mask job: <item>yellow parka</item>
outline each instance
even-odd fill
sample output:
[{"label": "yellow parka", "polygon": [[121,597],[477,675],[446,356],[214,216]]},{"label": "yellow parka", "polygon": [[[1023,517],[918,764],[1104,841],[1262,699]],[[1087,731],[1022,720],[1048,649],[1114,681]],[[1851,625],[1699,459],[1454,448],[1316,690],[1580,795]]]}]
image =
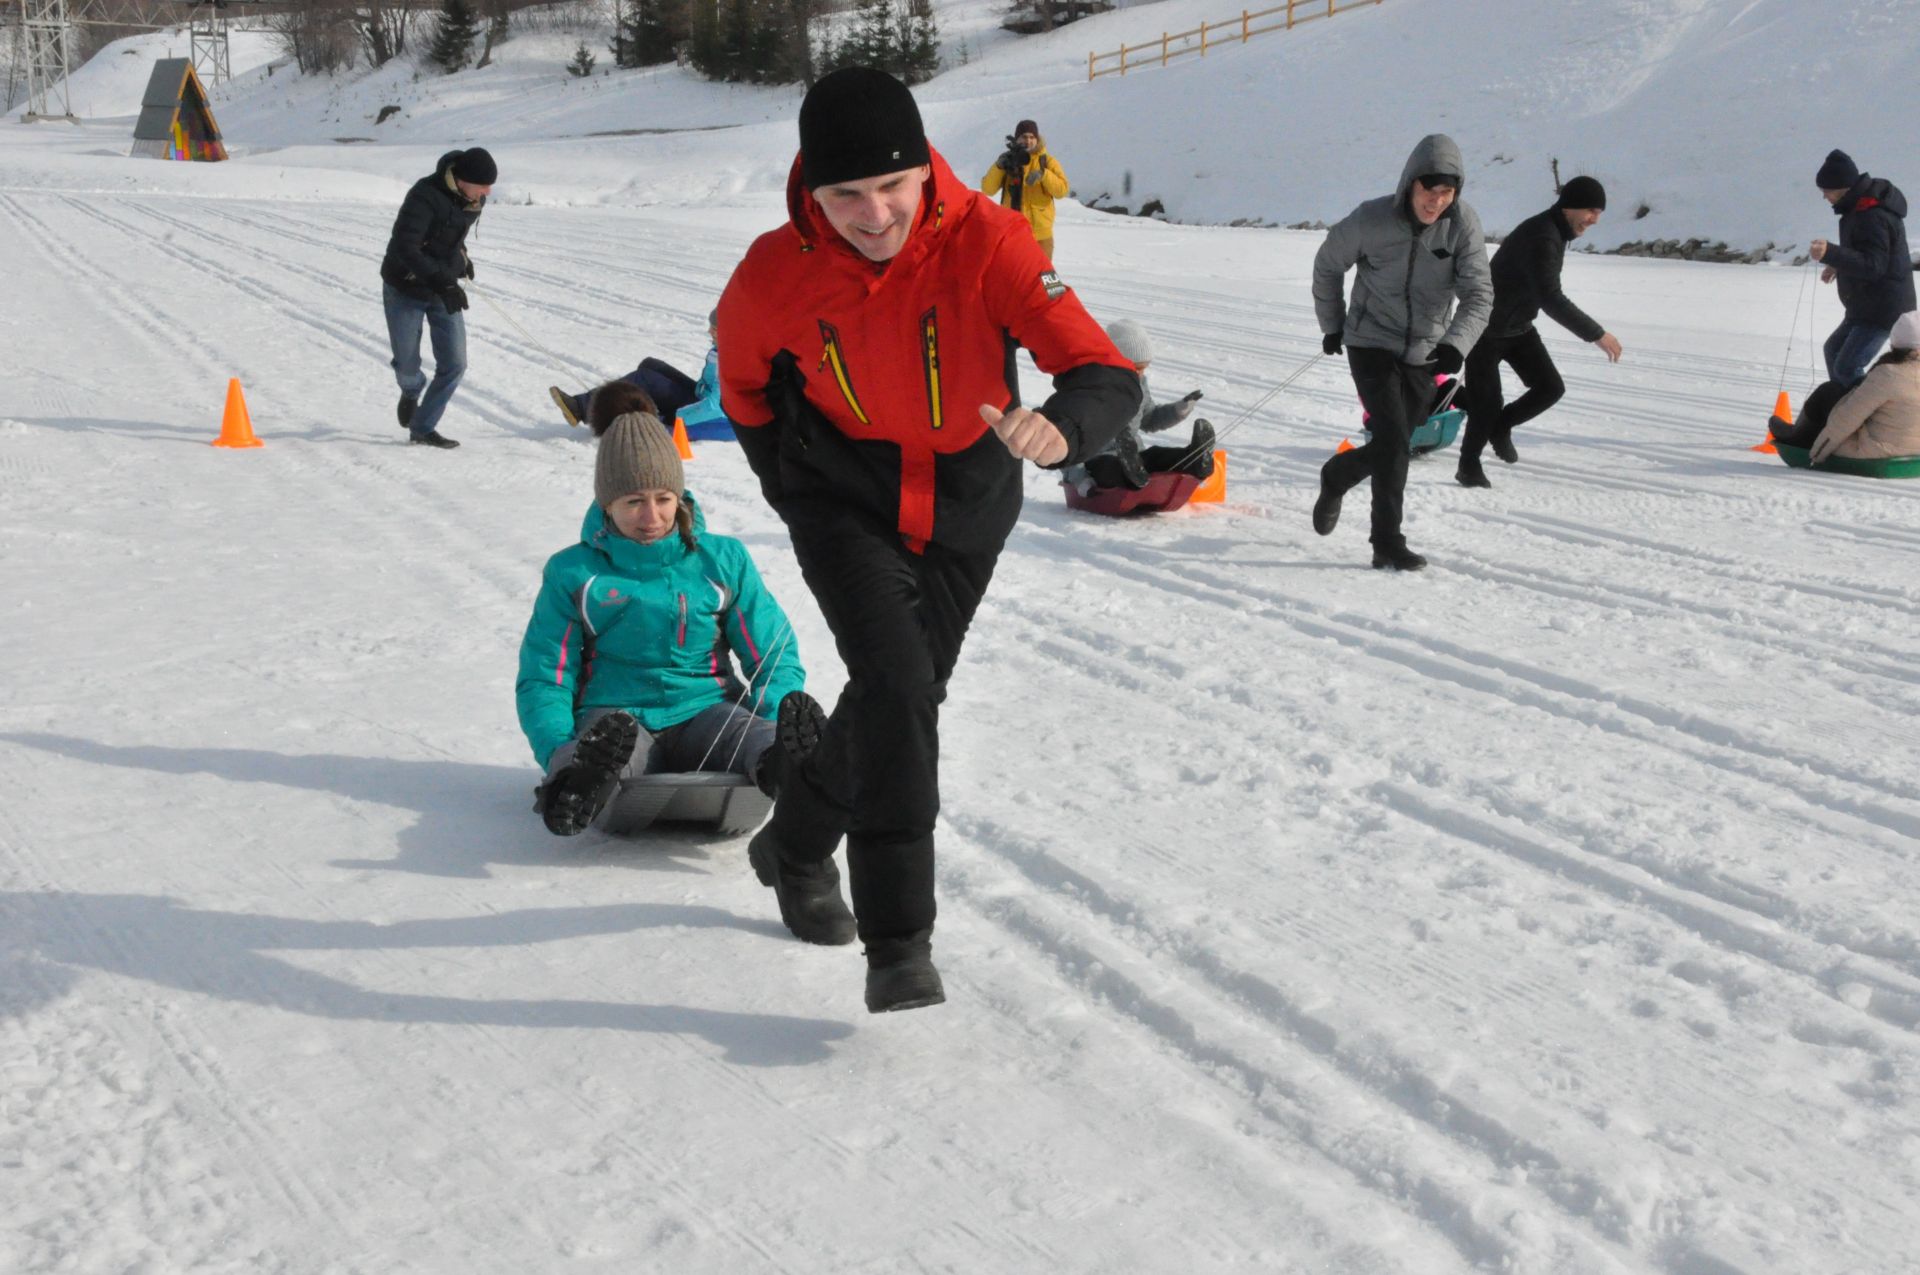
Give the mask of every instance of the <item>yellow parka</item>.
[{"label": "yellow parka", "polygon": [[[1070,188],[1062,167],[1047,151],[1043,137],[1040,144],[1030,156],[1023,174],[1020,195],[1020,209],[1027,219],[1037,240],[1052,240],[1055,215],[1055,200],[1068,194]],[[989,195],[998,195],[1002,206],[1013,206],[1013,190],[1006,182],[1007,174],[996,161],[982,180],[981,189]]]}]

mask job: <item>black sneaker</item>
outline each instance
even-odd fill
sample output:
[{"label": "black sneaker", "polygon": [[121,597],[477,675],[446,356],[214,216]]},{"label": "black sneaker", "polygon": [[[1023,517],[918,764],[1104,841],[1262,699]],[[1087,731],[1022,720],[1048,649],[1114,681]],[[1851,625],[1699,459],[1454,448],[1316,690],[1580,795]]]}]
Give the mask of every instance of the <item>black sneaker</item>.
[{"label": "black sneaker", "polygon": [[868,965],[864,1002],[871,1013],[879,1013],[927,1007],[944,1003],[945,997],[941,978],[931,959],[930,929],[900,938],[870,942],[865,949]]},{"label": "black sneaker", "polygon": [[403,428],[409,428],[411,420],[418,403],[418,396],[408,395],[402,395],[397,404],[396,413],[399,425]]},{"label": "black sneaker", "polygon": [[1517,464],[1518,456],[1510,433],[1492,435],[1489,439],[1489,444],[1499,459],[1508,464]]},{"label": "black sneaker", "polygon": [[1312,524],[1316,533],[1323,536],[1331,534],[1336,527],[1340,516],[1344,493],[1335,492],[1329,488],[1323,471],[1320,493],[1312,512]]},{"label": "black sneaker", "polygon": [[546,828],[556,836],[574,836],[585,830],[617,788],[623,770],[631,758],[640,732],[637,720],[626,712],[613,712],[594,721],[579,735],[571,763],[547,781],[542,812]]},{"label": "black sneaker", "polygon": [[1464,487],[1490,489],[1492,485],[1486,476],[1481,461],[1476,458],[1471,459],[1462,457],[1457,468],[1456,481]]},{"label": "black sneaker", "polygon": [[425,434],[411,434],[409,441],[410,445],[420,445],[443,449],[450,449],[460,447],[459,442],[446,437],[434,430]]},{"label": "black sneaker", "polygon": [[839,870],[831,857],[814,864],[792,864],[781,857],[773,823],[766,825],[749,842],[749,860],[760,883],[774,889],[783,922],[794,936],[805,942],[822,945],[846,945],[856,938],[855,918],[841,895]]},{"label": "black sneaker", "polygon": [[577,428],[581,423],[580,415],[571,396],[567,395],[557,386],[549,386],[549,395],[560,411],[568,426]]},{"label": "black sneaker", "polygon": [[1403,545],[1397,548],[1384,549],[1376,547],[1373,553],[1372,565],[1375,569],[1390,568],[1395,571],[1410,572],[1423,570],[1428,564],[1426,559]]}]

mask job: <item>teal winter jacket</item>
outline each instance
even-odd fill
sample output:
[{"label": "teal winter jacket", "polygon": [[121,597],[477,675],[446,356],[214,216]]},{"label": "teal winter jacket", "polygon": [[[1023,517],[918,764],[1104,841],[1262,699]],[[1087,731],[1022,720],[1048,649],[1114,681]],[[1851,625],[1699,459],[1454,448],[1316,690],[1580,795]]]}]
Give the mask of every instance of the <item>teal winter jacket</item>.
[{"label": "teal winter jacket", "polygon": [[[740,540],[704,532],[704,517],[690,495],[684,496],[694,514],[696,546],[689,550],[676,532],[650,545],[620,537],[596,503],[584,517],[580,542],[550,557],[520,651],[517,705],[520,724],[540,765],[576,733],[577,714],[585,708],[625,708],[650,732],[681,723],[720,702],[739,699],[761,716],[772,718],[785,695],[804,686],[804,672],[791,626]],[[742,688],[732,657],[751,681]]]}]

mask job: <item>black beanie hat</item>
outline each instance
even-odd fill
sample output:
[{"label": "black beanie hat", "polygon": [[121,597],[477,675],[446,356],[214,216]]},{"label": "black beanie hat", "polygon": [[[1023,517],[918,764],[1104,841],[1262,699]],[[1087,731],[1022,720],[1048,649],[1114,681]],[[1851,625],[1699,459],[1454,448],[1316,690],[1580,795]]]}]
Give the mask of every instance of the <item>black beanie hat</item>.
[{"label": "black beanie hat", "polygon": [[1015,137],[1029,133],[1038,136],[1039,132],[1036,121],[1030,119],[1022,119],[1016,125],[1014,131]]},{"label": "black beanie hat", "polygon": [[1816,185],[1823,190],[1849,190],[1861,177],[1857,164],[1843,151],[1834,148],[1828,155],[1816,174]]},{"label": "black beanie hat", "polygon": [[805,96],[799,114],[802,181],[807,189],[895,172],[930,163],[930,152],[918,108],[907,86],[893,76],[875,68],[852,66],[834,72],[818,80]]},{"label": "black beanie hat", "polygon": [[496,162],[487,150],[478,147],[462,151],[451,165],[452,175],[458,180],[477,185],[491,186],[496,182],[498,174]]},{"label": "black beanie hat", "polygon": [[1582,175],[1572,178],[1562,186],[1555,206],[1560,209],[1604,210],[1606,206],[1606,196],[1602,184],[1594,178]]}]

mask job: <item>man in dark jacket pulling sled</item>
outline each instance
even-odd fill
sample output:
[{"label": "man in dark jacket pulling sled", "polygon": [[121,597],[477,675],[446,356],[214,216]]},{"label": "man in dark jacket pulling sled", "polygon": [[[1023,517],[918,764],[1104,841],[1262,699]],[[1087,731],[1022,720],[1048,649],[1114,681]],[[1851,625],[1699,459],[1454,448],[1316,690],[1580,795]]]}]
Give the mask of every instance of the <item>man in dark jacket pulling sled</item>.
[{"label": "man in dark jacket pulling sled", "polygon": [[[1567,244],[1595,225],[1606,206],[1604,187],[1592,177],[1579,176],[1565,183],[1554,206],[1521,222],[1491,258],[1494,309],[1486,331],[1467,357],[1464,396],[1468,417],[1456,478],[1464,487],[1490,487],[1480,459],[1488,443],[1506,464],[1519,459],[1510,437],[1514,428],[1541,415],[1565,395],[1565,386],[1533,322],[1543,312],[1617,362],[1623,351],[1619,341],[1566,297],[1560,284]],[[1511,404],[1505,403],[1499,368],[1503,362],[1513,367],[1527,391]]]},{"label": "man in dark jacket pulling sled", "polygon": [[[410,443],[443,448],[457,447],[459,443],[440,434],[436,428],[466,369],[465,311],[469,302],[459,280],[474,278],[474,267],[464,248],[466,235],[479,218],[498,173],[495,162],[486,149],[476,148],[443,154],[433,174],[413,184],[399,209],[381,267],[384,309],[401,397],[396,410],[399,423],[410,431]],[[430,334],[436,370],[430,384],[421,368],[420,347],[423,321]]]},{"label": "man in dark jacket pulling sled", "polygon": [[[867,1008],[875,1013],[941,1003],[945,992],[931,958],[939,711],[967,629],[1021,506],[1021,461],[1056,468],[1100,452],[1131,417],[1140,396],[1134,371],[1051,268],[1024,219],[962,185],[927,143],[916,104],[904,85],[879,70],[853,66],[821,78],[799,110],[800,151],[788,187],[790,223],[757,239],[729,281],[718,310],[722,403],[767,499],[786,524],[802,574],[834,636],[848,679],[815,751],[782,789],[770,821],[750,842],[751,863],[795,936],[812,943],[865,943]],[[1055,393],[1036,411],[1019,406],[1014,365],[1016,342],[1054,379]],[[849,915],[832,855],[845,836],[854,908]]]},{"label": "man in dark jacket pulling sled", "polygon": [[1844,318],[1825,343],[1824,354],[1829,379],[1848,389],[1859,383],[1900,317],[1917,308],[1913,269],[1904,222],[1908,205],[1902,192],[1886,180],[1861,173],[1845,151],[1831,150],[1816,176],[1816,183],[1840,219],[1838,243],[1816,238],[1810,245],[1811,256],[1823,264],[1822,282],[1837,282]]},{"label": "man in dark jacket pulling sled", "polygon": [[[1336,455],[1323,466],[1312,526],[1322,536],[1335,530],[1345,492],[1371,478],[1373,567],[1407,571],[1422,570],[1427,560],[1409,549],[1402,532],[1403,502],[1412,430],[1426,418],[1436,373],[1457,374],[1486,324],[1494,301],[1480,219],[1458,196],[1464,179],[1464,159],[1452,138],[1438,134],[1425,137],[1410,154],[1393,195],[1368,200],[1331,228],[1315,259],[1312,290],[1326,355],[1346,349],[1352,376],[1370,419],[1370,439],[1365,445]],[[1345,294],[1345,272],[1357,268],[1350,303]]]}]

